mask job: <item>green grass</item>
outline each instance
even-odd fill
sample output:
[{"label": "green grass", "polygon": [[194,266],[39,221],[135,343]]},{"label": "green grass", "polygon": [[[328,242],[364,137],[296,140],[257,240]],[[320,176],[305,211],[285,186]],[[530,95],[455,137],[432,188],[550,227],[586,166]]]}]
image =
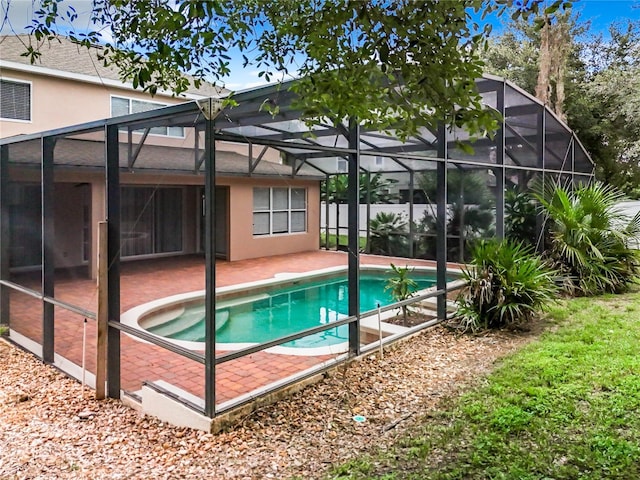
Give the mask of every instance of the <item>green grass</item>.
[{"label": "green grass", "polygon": [[401,441],[379,453],[356,459],[334,469],[330,478],[441,479],[640,479],[640,290],[636,287],[634,292],[624,295],[574,299],[555,306],[550,314],[553,327],[538,340],[507,358],[481,386],[450,402],[446,408],[431,414]]},{"label": "green grass", "polygon": [[[329,234],[329,248],[334,248],[336,245],[336,234]],[[348,244],[348,235],[339,235],[340,245],[347,246]],[[366,247],[366,237],[359,237],[359,245],[362,250]],[[323,248],[325,244],[325,233],[323,232],[320,236],[320,244]]]}]

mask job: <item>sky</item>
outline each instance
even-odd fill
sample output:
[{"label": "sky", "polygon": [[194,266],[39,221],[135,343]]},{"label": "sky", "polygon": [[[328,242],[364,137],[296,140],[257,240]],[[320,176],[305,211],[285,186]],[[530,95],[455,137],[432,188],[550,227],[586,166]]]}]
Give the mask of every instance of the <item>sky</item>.
[{"label": "sky", "polygon": [[[573,8],[581,13],[581,19],[592,21],[590,33],[604,32],[605,36],[610,23],[617,21],[624,21],[629,19],[640,20],[640,0],[575,0]],[[9,34],[13,31],[24,31],[24,27],[30,23],[33,12],[33,0],[0,0],[0,12],[3,18],[2,29],[2,34]],[[241,90],[261,85],[265,83],[264,79],[258,78],[258,70],[246,69],[242,68],[241,58],[239,54],[237,59],[231,62],[231,74],[226,81],[226,87],[232,90]],[[67,2],[75,6],[81,21],[87,21],[91,4],[91,0],[74,0]],[[503,29],[500,20],[495,18],[488,19],[494,26],[493,34],[499,34]],[[9,18],[10,23],[6,20],[5,14],[7,7],[11,14]]]}]

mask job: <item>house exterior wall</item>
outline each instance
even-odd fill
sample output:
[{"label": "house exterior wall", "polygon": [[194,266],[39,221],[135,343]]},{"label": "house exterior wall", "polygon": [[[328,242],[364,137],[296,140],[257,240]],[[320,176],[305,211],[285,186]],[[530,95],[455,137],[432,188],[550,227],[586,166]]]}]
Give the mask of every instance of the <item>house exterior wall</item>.
[{"label": "house exterior wall", "polygon": [[[319,219],[320,193],[319,182],[287,179],[221,178],[217,184],[228,185],[230,189],[230,210],[229,260],[232,261],[258,257],[314,250],[319,249]],[[307,227],[306,232],[289,234],[253,236],[253,187],[302,187],[307,189]]]},{"label": "house exterior wall", "polygon": [[[319,249],[319,182],[314,180],[247,178],[218,176],[218,185],[228,186],[227,239],[227,260],[236,260]],[[28,82],[30,86],[31,104],[31,121],[0,119],[0,137],[36,133],[111,117],[111,100],[113,96],[170,104],[178,104],[191,99],[158,95],[152,98],[147,94],[133,90],[125,85],[121,88],[113,85],[113,81],[101,84],[60,77],[55,75],[38,73],[38,67],[25,69],[2,68],[0,79]],[[86,265],[92,278],[97,276],[98,223],[105,220],[105,181],[103,172],[78,169],[69,170],[55,170],[55,223],[56,241],[55,252],[56,266],[64,268]],[[265,236],[253,236],[253,186],[290,187],[303,187],[307,189],[307,231],[299,233]],[[139,172],[121,172],[120,181],[122,185],[157,186],[183,186],[183,201],[182,250],[173,254],[191,254],[203,251],[200,239],[201,220],[200,216],[202,175],[170,174],[158,175]],[[150,134],[144,143],[152,145],[190,147],[194,145],[194,128],[185,128],[185,137],[172,137]],[[238,153],[249,161],[250,147],[245,144],[217,141],[216,150]],[[39,171],[12,169],[12,181],[32,183],[40,183]],[[262,154],[262,147],[253,147],[252,156],[254,160],[261,154],[263,161],[280,162],[280,153],[272,148]],[[77,139],[102,140],[104,135],[100,132],[76,135]],[[84,223],[87,215],[90,223],[87,238],[83,238]],[[142,136],[140,132],[134,132],[132,140],[135,148]],[[128,133],[121,132],[120,142],[128,142]],[[200,148],[204,147],[204,135],[200,134]]]},{"label": "house exterior wall", "polygon": [[[0,119],[0,137],[4,138],[17,135],[35,133],[107,118],[111,117],[111,98],[115,96],[171,105],[182,103],[193,99],[159,94],[153,97],[148,94],[128,88],[122,88],[78,81],[70,79],[38,74],[35,67],[33,72],[28,72],[3,68],[0,75],[2,79],[26,82],[31,84],[31,121]],[[169,137],[150,134],[146,140],[147,144],[175,146],[192,146],[194,142],[194,128],[185,128],[185,137]],[[248,156],[248,145],[217,141],[217,149],[237,153]],[[279,151],[269,148],[263,157],[267,161],[280,161]],[[82,137],[102,139],[102,134],[89,134]],[[136,132],[133,136],[133,142],[138,143],[142,135]],[[120,136],[120,142],[127,142],[127,134],[123,132]],[[259,154],[259,150],[255,148],[254,158]]]},{"label": "house exterior wall", "polygon": [[146,94],[125,88],[121,89],[76,81],[3,68],[1,78],[11,80],[31,82],[31,121],[5,120],[0,120],[0,129],[2,138],[22,134],[34,133],[111,117],[111,95],[170,104],[183,103],[186,99],[159,95],[153,98]]}]

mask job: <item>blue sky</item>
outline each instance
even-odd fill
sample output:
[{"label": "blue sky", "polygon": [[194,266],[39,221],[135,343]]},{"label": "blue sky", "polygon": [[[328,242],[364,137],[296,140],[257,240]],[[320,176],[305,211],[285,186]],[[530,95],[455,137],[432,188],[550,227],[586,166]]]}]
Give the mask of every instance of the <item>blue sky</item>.
[{"label": "blue sky", "polygon": [[640,1],[636,0],[582,0],[575,3],[574,9],[582,12],[582,18],[591,20],[592,24],[592,32],[605,31],[612,22],[630,19],[640,20]]},{"label": "blue sky", "polygon": [[[591,33],[606,32],[609,25],[615,21],[622,21],[630,19],[640,20],[640,0],[575,0],[574,9],[581,12],[581,18],[591,21]],[[30,21],[33,10],[32,0],[0,0],[0,12],[3,18],[8,4],[10,6],[11,18],[11,25],[15,31],[22,31]],[[249,88],[266,83],[258,75],[257,70],[243,68],[240,60],[232,62],[232,74],[226,81],[227,87],[234,90]],[[80,15],[89,13],[91,4],[91,0],[73,0],[69,2],[64,2],[73,4]],[[502,28],[500,20],[493,18],[488,20],[494,24],[494,34],[499,33]],[[2,34],[11,33],[10,25],[4,22],[2,26]]]},{"label": "blue sky", "polygon": [[[640,0],[574,0],[573,9],[579,11],[582,19],[591,21],[591,29],[589,33],[597,33],[602,32],[607,36],[607,31],[612,22],[625,21],[630,19],[640,21]],[[227,81],[228,88],[233,89],[251,88],[266,83],[257,77],[257,71],[250,70],[243,70],[242,65],[238,62],[235,68],[232,67],[232,74]],[[487,20],[494,24],[493,35],[499,34],[502,29],[502,20],[495,18],[491,18]]]}]

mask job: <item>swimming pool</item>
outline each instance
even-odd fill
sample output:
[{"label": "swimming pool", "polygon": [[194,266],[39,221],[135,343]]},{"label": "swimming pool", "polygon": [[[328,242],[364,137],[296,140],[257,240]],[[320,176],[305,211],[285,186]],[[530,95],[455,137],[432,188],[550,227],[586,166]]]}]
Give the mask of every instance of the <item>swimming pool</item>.
[{"label": "swimming pool", "polygon": [[[348,288],[345,268],[333,271],[313,274],[305,276],[293,275],[283,278],[260,282],[252,286],[243,285],[228,289],[218,289],[216,307],[216,349],[235,349],[272,340],[320,325],[328,325],[348,315]],[[134,316],[135,326],[140,327],[155,335],[167,338],[188,348],[203,348],[205,332],[203,291],[169,298],[138,307],[124,315],[122,321],[129,324]],[[362,312],[391,304],[394,300],[384,288],[390,275],[387,268],[372,268],[361,269],[360,286],[360,304]],[[288,350],[309,349],[319,352],[319,348],[345,345],[348,339],[348,325],[343,325],[284,344],[280,347]],[[425,269],[416,269],[412,277],[418,284],[419,291],[435,285],[435,271]]]},{"label": "swimming pool", "polygon": [[[326,325],[348,316],[348,288],[346,276],[341,274],[339,277],[300,283],[292,286],[276,288],[270,291],[219,302],[216,309],[216,343],[262,343],[319,325]],[[176,316],[146,328],[149,332],[172,339],[199,342],[205,341],[205,304],[198,303],[184,307],[184,311]],[[378,304],[385,306],[395,302],[385,287],[388,275],[365,273],[360,278],[360,297],[361,311],[368,311],[376,308]],[[286,343],[285,347],[304,348],[332,345],[348,341],[348,326],[344,325]],[[428,288],[436,282],[433,275],[413,275],[419,289]]]}]

